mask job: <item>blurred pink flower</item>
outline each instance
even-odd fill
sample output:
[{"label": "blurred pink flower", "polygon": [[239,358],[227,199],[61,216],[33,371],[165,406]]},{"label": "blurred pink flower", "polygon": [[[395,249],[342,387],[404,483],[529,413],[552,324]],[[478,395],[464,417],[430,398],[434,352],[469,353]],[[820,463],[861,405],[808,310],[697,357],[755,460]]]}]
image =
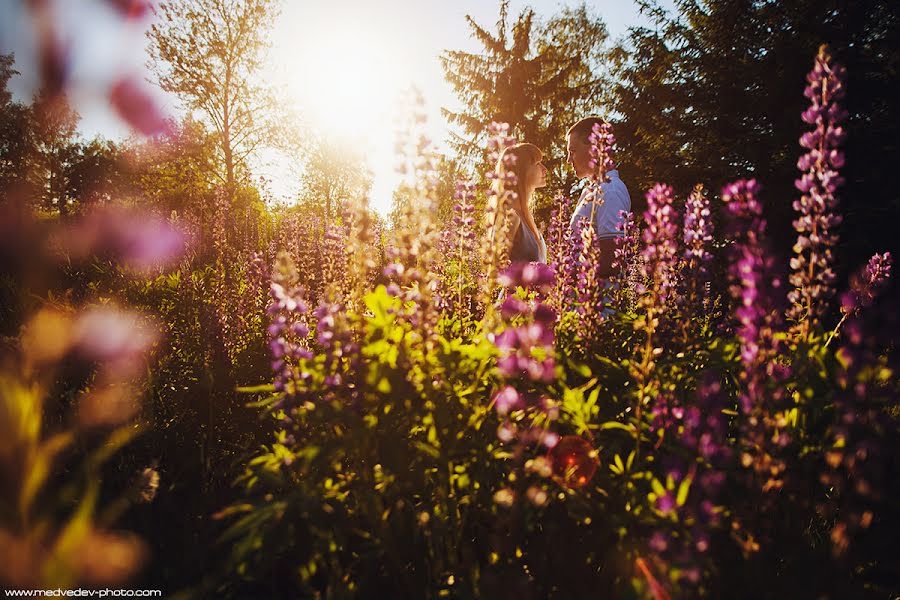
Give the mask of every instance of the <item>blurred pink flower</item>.
[{"label": "blurred pink flower", "polygon": [[105,306],[98,306],[87,309],[79,316],[73,327],[73,345],[84,358],[102,362],[127,363],[140,357],[156,339],[157,335],[136,313],[123,311],[115,307]]},{"label": "blurred pink flower", "polygon": [[110,102],[120,117],[132,127],[141,133],[150,136],[165,133],[169,127],[159,106],[141,86],[134,77],[129,76],[119,80],[112,86],[109,96]]},{"label": "blurred pink flower", "polygon": [[138,20],[144,17],[150,12],[152,5],[150,1],[146,0],[107,0],[108,4],[112,6],[120,15],[129,20]]},{"label": "blurred pink flower", "polygon": [[167,265],[183,253],[186,243],[186,235],[170,222],[156,215],[134,210],[127,210],[118,206],[94,210],[65,232],[61,241],[63,250],[76,260],[96,256],[106,256],[120,261],[133,268],[140,270]]}]

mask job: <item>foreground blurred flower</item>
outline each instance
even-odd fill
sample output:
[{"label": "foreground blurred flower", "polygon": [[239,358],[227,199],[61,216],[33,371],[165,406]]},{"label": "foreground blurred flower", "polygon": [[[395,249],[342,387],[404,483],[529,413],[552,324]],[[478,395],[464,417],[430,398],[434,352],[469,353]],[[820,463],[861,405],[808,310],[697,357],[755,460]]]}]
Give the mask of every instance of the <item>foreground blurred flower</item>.
[{"label": "foreground blurred flower", "polygon": [[80,396],[78,406],[78,415],[79,423],[85,427],[105,427],[121,425],[135,416],[141,409],[139,393],[133,386],[117,383],[112,383],[87,391]]},{"label": "foreground blurred flower", "polygon": [[498,283],[507,288],[512,288],[519,286],[529,289],[541,291],[546,291],[555,283],[555,275],[552,269],[548,265],[536,262],[524,263],[519,263],[513,263],[498,276]]},{"label": "foreground blurred flower", "polygon": [[121,118],[133,128],[144,135],[151,136],[167,133],[169,127],[164,115],[156,101],[149,94],[148,90],[143,87],[135,77],[126,77],[116,82],[110,90],[109,99],[111,104]]},{"label": "foreground blurred flower", "polygon": [[554,477],[562,484],[570,488],[580,488],[587,484],[592,478],[596,472],[599,462],[596,452],[589,442],[578,436],[564,436],[549,450],[548,455]]},{"label": "foreground blurred flower", "polygon": [[182,255],[186,244],[186,236],[168,219],[141,211],[127,209],[120,207],[108,207],[92,211],[63,231],[57,242],[60,249],[72,259],[83,260],[93,257],[110,258],[138,270],[167,266]]},{"label": "foreground blurred flower", "polygon": [[105,586],[116,585],[132,577],[146,560],[148,553],[146,545],[133,535],[91,529],[74,550],[72,563],[76,570],[78,580],[87,584],[97,586]]},{"label": "foreground blurred flower", "polygon": [[137,313],[126,311],[110,305],[87,307],[77,316],[72,325],[72,343],[77,352],[87,360],[102,362],[113,362],[124,365],[132,362],[141,356],[156,340],[158,335]]},{"label": "foreground blurred flower", "polygon": [[20,345],[27,365],[42,365],[55,363],[68,353],[72,345],[72,321],[70,316],[60,310],[48,308],[42,308],[28,322],[23,329],[20,339]]},{"label": "foreground blurred flower", "polygon": [[152,3],[148,0],[107,0],[107,2],[125,18],[131,20],[138,20],[149,14],[152,8]]}]

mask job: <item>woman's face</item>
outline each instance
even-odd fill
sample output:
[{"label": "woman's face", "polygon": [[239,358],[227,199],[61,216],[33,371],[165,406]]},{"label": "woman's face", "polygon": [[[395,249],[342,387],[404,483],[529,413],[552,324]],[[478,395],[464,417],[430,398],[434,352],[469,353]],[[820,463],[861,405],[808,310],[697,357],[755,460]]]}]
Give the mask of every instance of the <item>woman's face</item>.
[{"label": "woman's face", "polygon": [[541,188],[547,186],[546,177],[548,170],[542,161],[538,161],[536,164],[532,165],[528,172],[526,183],[527,186],[533,189]]}]

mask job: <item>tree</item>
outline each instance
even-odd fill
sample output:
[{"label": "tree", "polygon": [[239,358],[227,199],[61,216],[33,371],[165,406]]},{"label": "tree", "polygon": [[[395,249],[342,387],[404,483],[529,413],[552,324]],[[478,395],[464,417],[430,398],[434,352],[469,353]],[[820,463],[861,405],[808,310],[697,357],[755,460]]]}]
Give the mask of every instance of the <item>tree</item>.
[{"label": "tree", "polygon": [[604,23],[584,7],[566,8],[542,23],[537,20],[532,10],[526,9],[518,16],[510,31],[507,24],[508,1],[501,2],[497,33],[492,33],[467,16],[472,34],[484,48],[478,53],[447,50],[440,56],[445,76],[466,108],[458,113],[444,108],[443,113],[451,123],[460,127],[461,133],[452,134],[451,142],[462,158],[475,163],[482,171],[493,166],[487,164],[484,149],[487,124],[492,121],[508,122],[516,138],[536,144],[544,151],[547,165],[551,172],[551,184],[568,187],[574,180],[565,167],[565,131],[579,118],[602,111],[600,95],[605,80],[601,72],[608,35]]},{"label": "tree", "polygon": [[234,191],[239,179],[247,179],[247,158],[269,138],[271,124],[266,120],[270,102],[264,89],[255,82],[267,41],[266,36],[277,13],[275,0],[167,0],[158,6],[159,21],[148,30],[150,60],[163,90],[176,93],[189,109],[201,113],[215,135],[223,166],[220,176],[229,190]]},{"label": "tree", "polygon": [[211,218],[208,209],[217,180],[215,160],[216,142],[203,124],[188,117],[173,127],[164,135],[152,141],[136,145],[133,150],[136,174],[136,184],[143,197],[152,205],[169,211],[174,210],[181,214],[191,214],[204,222]]},{"label": "tree", "polygon": [[301,202],[320,207],[324,219],[330,220],[342,206],[367,194],[372,182],[371,175],[361,157],[351,149],[330,139],[327,134],[310,133],[306,137],[302,147],[302,157],[297,157],[302,161],[301,182]]},{"label": "tree", "polygon": [[665,12],[652,0],[641,3],[654,20],[653,28],[632,28],[627,42],[615,52],[617,84],[610,98],[618,116],[617,135],[626,176],[643,190],[656,181],[671,182],[684,197],[698,181],[717,191],[726,181],[755,176],[765,187],[768,221],[779,252],[787,255],[794,238],[792,201],[798,195],[792,184],[797,175],[796,162],[801,150],[797,140],[807,127],[799,117],[807,102],[802,93],[804,79],[820,44],[827,43],[849,72],[845,107],[851,112],[846,146],[847,164],[843,172],[848,182],[841,193],[844,247],[836,254],[847,258],[841,269],[844,273],[876,251],[898,249],[893,226],[900,215],[900,198],[891,180],[891,168],[900,158],[900,124],[889,99],[900,93],[900,59],[894,49],[900,44],[900,9],[890,0],[846,2],[839,0],[797,0],[790,2],[735,0],[679,0],[674,13]]},{"label": "tree", "polygon": [[14,184],[23,182],[22,167],[26,160],[31,146],[31,114],[28,107],[18,102],[13,101],[12,96],[8,89],[9,80],[18,73],[13,67],[14,61],[13,55],[0,55],[0,198],[2,198],[13,188]]},{"label": "tree", "polygon": [[67,172],[77,156],[77,125],[80,119],[79,115],[71,109],[64,94],[54,94],[40,90],[37,95],[31,109],[32,113],[31,124],[33,135],[32,161],[26,165],[26,174],[32,178],[42,205],[47,210],[57,210],[60,216],[66,216],[70,211],[70,204],[75,200],[69,196]]},{"label": "tree", "polygon": [[66,196],[75,201],[81,206],[101,202],[108,202],[125,192],[129,186],[129,173],[123,164],[122,149],[115,142],[96,139],[89,142],[72,145],[72,157],[65,168]]},{"label": "tree", "polygon": [[[434,219],[444,229],[452,227],[453,207],[458,201],[454,198],[457,182],[470,178],[461,170],[457,160],[442,154],[437,154],[434,159],[433,190],[436,201]],[[403,212],[409,208],[412,202],[417,201],[417,194],[408,184],[403,183],[393,192],[389,221],[393,224],[397,224]],[[475,202],[476,206],[483,209],[484,203],[484,196],[479,196]]]}]

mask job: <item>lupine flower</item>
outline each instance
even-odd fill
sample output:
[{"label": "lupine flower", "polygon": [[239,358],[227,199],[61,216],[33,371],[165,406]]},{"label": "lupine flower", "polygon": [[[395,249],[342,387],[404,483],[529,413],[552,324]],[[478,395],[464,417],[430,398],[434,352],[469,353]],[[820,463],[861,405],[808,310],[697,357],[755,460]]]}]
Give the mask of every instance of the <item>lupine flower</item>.
[{"label": "lupine flower", "polygon": [[708,249],[709,245],[712,241],[713,224],[712,224],[709,200],[703,192],[703,186],[697,185],[689,197],[685,207],[683,235],[683,240],[686,248],[685,255],[688,262],[687,267],[690,274],[689,279],[700,283],[708,274],[708,270],[712,257]]},{"label": "lupine flower", "polygon": [[788,374],[788,368],[779,361],[782,345],[777,336],[782,327],[777,293],[781,290],[781,280],[774,271],[774,262],[768,251],[765,237],[766,223],[762,216],[762,208],[757,197],[759,187],[754,180],[746,181],[741,180],[725,187],[721,193],[731,219],[729,232],[735,239],[732,249],[732,263],[729,269],[732,295],[738,304],[735,312],[739,321],[738,335],[741,341],[741,358],[744,368],[741,377],[743,387],[740,397],[741,410],[746,416],[742,462],[746,467],[753,467],[756,474],[764,480],[763,491],[781,487],[785,463],[778,457],[787,435],[779,429],[779,412],[784,395],[782,383]]},{"label": "lupine flower", "polygon": [[580,236],[569,227],[569,218],[574,204],[572,199],[567,196],[557,196],[554,201],[546,239],[548,250],[549,267],[555,274],[555,284],[548,296],[548,303],[559,312],[569,310],[575,301],[571,291],[576,289],[578,273],[578,257],[580,253]]},{"label": "lupine flower", "polygon": [[513,288],[518,285],[530,289],[541,291],[546,291],[555,283],[555,274],[549,266],[541,263],[533,262],[529,263],[515,263],[506,268],[498,277],[498,283],[503,286],[509,288]]},{"label": "lupine flower", "polygon": [[[499,244],[494,241],[508,238],[510,220],[508,217],[511,210],[510,203],[517,193],[512,191],[517,182],[514,170],[516,155],[510,152],[504,156],[504,165],[506,170],[503,181],[498,180],[498,174],[494,168],[490,168],[484,175],[492,184],[487,191],[488,198],[485,216],[486,230],[492,234],[482,236],[481,256],[483,261],[482,268],[483,277],[482,281],[481,300],[483,305],[490,306],[496,294],[495,284],[499,271],[508,264],[508,249],[505,244]],[[516,143],[515,138],[508,135],[510,128],[507,123],[491,122],[487,129],[489,135],[487,143],[489,165],[496,165],[499,161],[504,149]]]},{"label": "lupine flower", "polygon": [[452,210],[451,227],[443,233],[444,255],[453,260],[443,260],[442,267],[452,270],[446,274],[445,294],[452,298],[453,312],[463,319],[471,315],[471,304],[464,296],[478,275],[479,259],[476,253],[477,245],[476,220],[474,216],[475,210],[474,203],[476,186],[475,182],[459,180],[456,185],[454,196],[455,203]]},{"label": "lupine flower", "polygon": [[[685,523],[693,523],[690,532],[681,531],[679,536],[667,531],[655,531],[647,546],[669,564],[681,569],[697,565],[701,557],[709,548],[710,531],[720,523],[714,507],[724,487],[726,469],[730,467],[733,455],[729,444],[727,419],[721,411],[729,404],[728,394],[724,393],[718,375],[708,371],[701,376],[695,401],[684,405],[671,395],[663,394],[653,403],[651,431],[655,431],[659,438],[658,447],[667,439],[674,450],[664,454],[661,463],[672,485],[662,493],[655,493],[655,506],[658,511],[678,518],[672,525],[678,527]],[[689,485],[687,496],[681,497],[676,493],[683,481]]]},{"label": "lupine flower", "polygon": [[842,304],[841,309],[844,314],[858,314],[861,309],[871,306],[878,294],[891,277],[892,265],[892,256],[889,251],[882,254],[876,254],[872,256],[865,267],[858,273],[851,277],[850,283],[851,289],[842,296]]},{"label": "lupine flower", "polygon": [[597,339],[600,324],[604,321],[605,287],[605,279],[600,276],[599,269],[601,262],[600,250],[596,238],[595,228],[585,220],[577,230],[580,238],[578,259],[576,265],[576,285],[575,292],[582,334],[586,339],[593,340]]},{"label": "lupine flower", "polygon": [[110,207],[91,211],[64,231],[61,237],[61,246],[71,258],[82,260],[94,256],[108,257],[120,261],[130,267],[142,271],[169,265],[183,254],[186,241],[186,236],[167,219],[140,211],[129,210],[118,207]]},{"label": "lupine flower", "polygon": [[[554,380],[555,363],[552,357],[553,331],[551,326],[536,320],[534,322],[516,327],[508,327],[496,338],[495,343],[503,355],[498,361],[498,368],[503,376],[507,379],[526,378],[531,380],[548,382]],[[548,355],[540,358],[541,354]]]},{"label": "lupine flower", "polygon": [[82,356],[88,360],[102,362],[114,362],[121,366],[134,365],[157,338],[157,333],[143,323],[137,314],[124,311],[108,305],[91,307],[82,312],[74,323],[71,334],[73,345]]},{"label": "lupine flower", "polygon": [[270,340],[269,344],[272,358],[272,368],[275,373],[275,380],[274,384],[276,391],[285,393],[285,399],[293,400],[300,391],[300,382],[308,377],[299,361],[311,359],[312,355],[307,340],[309,329],[305,319],[309,309],[305,296],[305,289],[296,283],[297,279],[296,270],[288,255],[283,252],[278,255],[270,289],[271,301],[267,309],[270,321],[267,331]]},{"label": "lupine flower", "polygon": [[809,151],[798,160],[798,167],[802,174],[795,184],[802,196],[792,204],[800,216],[793,222],[798,235],[791,264],[790,284],[794,286],[788,296],[792,305],[788,316],[802,323],[803,332],[818,322],[827,309],[827,301],[833,293],[834,276],[832,249],[838,239],[834,229],[842,220],[836,212],[837,200],[835,194],[844,181],[837,171],[844,165],[844,157],[839,148],[846,134],[840,125],[848,115],[837,103],[844,95],[845,68],[833,64],[826,46],[822,46],[815,60],[815,66],[807,77],[808,85],[803,93],[812,103],[802,116],[803,121],[815,127],[802,135],[800,144]]},{"label": "lupine flower", "polygon": [[677,284],[677,274],[676,270],[678,249],[677,240],[678,228],[676,220],[678,216],[673,205],[674,199],[674,191],[669,185],[656,184],[646,195],[648,208],[644,215],[645,227],[642,235],[643,245],[641,256],[642,278],[649,283],[651,294],[643,300],[644,305],[650,303],[657,309],[662,310],[675,292]]},{"label": "lupine flower", "polygon": [[615,165],[613,157],[613,150],[615,142],[611,124],[605,122],[595,124],[589,137],[590,148],[589,151],[591,158],[589,162],[589,166],[596,174],[596,179],[599,181],[609,182],[608,172],[615,169]]},{"label": "lupine flower", "polygon": [[636,304],[638,286],[642,285],[641,276],[643,269],[641,265],[643,260],[640,251],[640,231],[632,213],[620,211],[620,220],[619,227],[624,235],[616,237],[615,258],[612,265],[615,273],[611,279],[615,284],[613,295],[613,304],[615,309],[619,311],[634,311]]},{"label": "lupine flower", "polygon": [[[501,283],[508,288],[522,287],[533,291],[533,301],[527,301],[509,293],[501,305],[499,313],[504,318],[505,328],[493,340],[499,352],[496,368],[504,384],[494,397],[494,407],[502,420],[497,437],[505,444],[516,444],[515,453],[520,459],[525,448],[536,444],[551,448],[559,442],[559,436],[545,426],[530,425],[529,419],[535,414],[540,414],[548,421],[557,419],[558,407],[541,392],[540,388],[555,379],[556,364],[554,354],[554,328],[557,316],[554,310],[540,301],[540,295],[545,294],[555,286],[552,270],[545,265],[537,263],[515,263],[500,275]],[[543,504],[547,498],[546,492],[540,485],[524,495],[534,504]],[[513,413],[520,415],[513,419]]]},{"label": "lupine flower", "polygon": [[608,181],[607,172],[615,167],[612,156],[615,139],[609,123],[595,124],[589,137],[591,157],[590,166],[595,173],[595,178],[590,184],[591,211],[589,219],[583,219],[576,229],[580,236],[580,248],[577,267],[576,295],[583,333],[587,339],[596,339],[599,325],[604,319],[604,311],[606,280],[599,275],[601,258],[595,230],[593,226],[595,213],[603,204],[603,189],[599,182]]},{"label": "lupine flower", "polygon": [[389,291],[398,295],[405,304],[412,307],[403,315],[419,332],[427,347],[434,343],[434,333],[442,301],[437,295],[440,290],[440,282],[437,271],[440,232],[434,219],[437,203],[437,163],[438,157],[424,131],[425,115],[421,95],[417,95],[404,128],[398,135],[398,144],[404,166],[402,170],[408,177],[405,186],[412,196],[411,201],[402,204],[396,217],[390,240],[384,252],[388,263],[383,273],[393,281]]}]

